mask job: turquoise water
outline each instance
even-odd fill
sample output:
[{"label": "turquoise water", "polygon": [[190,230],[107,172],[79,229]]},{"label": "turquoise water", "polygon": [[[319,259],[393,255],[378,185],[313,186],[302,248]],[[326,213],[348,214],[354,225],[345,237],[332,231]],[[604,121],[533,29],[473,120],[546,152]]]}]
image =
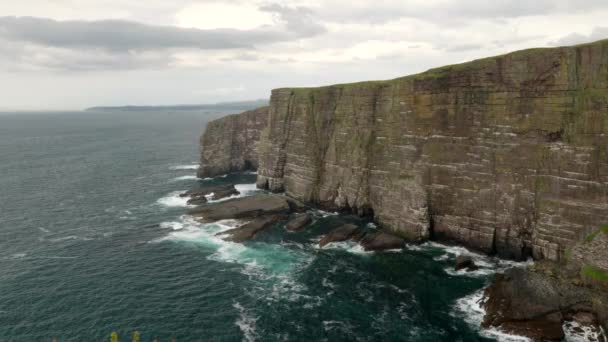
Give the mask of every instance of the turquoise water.
[{"label": "turquoise water", "polygon": [[315,247],[320,235],[347,221],[374,229],[369,222],[353,217],[315,211],[315,224],[303,233],[287,234],[280,225],[245,244],[224,243],[213,235],[236,224],[230,221],[201,225],[184,216],[187,208],[177,193],[200,184],[236,183],[246,196],[255,193],[253,174],[235,175],[200,181],[194,178],[198,149],[198,137],[208,119],[218,113],[60,113],[0,115],[0,341],[49,341],[53,335],[61,341],[103,341],[115,330],[125,339],[137,328],[142,334],[142,341],[150,341],[154,335],[167,342],[172,337],[180,341],[486,341],[475,326],[480,316],[471,303],[494,271],[507,264],[475,255],[484,268],[470,275],[450,272],[455,254],[467,251],[431,244],[383,253],[364,253],[353,244],[339,244],[322,249]]}]

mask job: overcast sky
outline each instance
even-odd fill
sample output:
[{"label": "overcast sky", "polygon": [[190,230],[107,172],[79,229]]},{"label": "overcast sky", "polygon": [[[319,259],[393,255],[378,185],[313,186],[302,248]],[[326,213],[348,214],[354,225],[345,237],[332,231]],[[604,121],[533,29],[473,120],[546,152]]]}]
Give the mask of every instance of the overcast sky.
[{"label": "overcast sky", "polygon": [[608,38],[608,0],[602,0],[368,0],[252,1],[134,0],[2,0],[0,6],[0,109],[77,109],[95,105],[204,103],[267,98],[272,88],[288,86],[313,86],[362,80],[394,78],[446,64],[451,64],[529,47],[567,45]]}]

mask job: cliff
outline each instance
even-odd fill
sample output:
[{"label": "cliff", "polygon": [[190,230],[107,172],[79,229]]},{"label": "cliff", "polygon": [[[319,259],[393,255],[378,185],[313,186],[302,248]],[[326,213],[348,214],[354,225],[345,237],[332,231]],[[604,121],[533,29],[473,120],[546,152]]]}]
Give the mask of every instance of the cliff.
[{"label": "cliff", "polygon": [[[421,74],[391,80],[338,85],[316,88],[285,88],[272,91],[268,125],[262,134],[259,149],[258,187],[285,192],[289,196],[327,208],[351,210],[360,214],[371,214],[382,227],[416,242],[427,239],[446,240],[505,257],[561,260],[569,248],[608,222],[608,40],[579,46],[528,50],[431,70]],[[219,169],[226,170],[227,161]]]},{"label": "cliff", "polygon": [[268,107],[263,107],[254,110],[232,115],[209,122],[205,131],[201,138],[201,155],[200,159],[201,165],[198,171],[198,177],[203,178],[216,176],[234,172],[257,169],[258,161],[257,146],[260,140],[261,131],[268,125]]}]

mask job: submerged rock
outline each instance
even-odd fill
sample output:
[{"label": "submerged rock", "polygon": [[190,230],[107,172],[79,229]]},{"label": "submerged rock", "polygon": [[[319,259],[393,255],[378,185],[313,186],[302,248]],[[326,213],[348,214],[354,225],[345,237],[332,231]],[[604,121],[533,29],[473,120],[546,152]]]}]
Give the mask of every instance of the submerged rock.
[{"label": "submerged rock", "polygon": [[233,199],[222,202],[203,205],[189,211],[189,214],[204,222],[210,222],[225,219],[253,218],[272,214],[287,213],[291,210],[284,197],[277,195],[262,194],[253,196]]},{"label": "submerged rock", "polygon": [[368,234],[361,240],[361,244],[365,251],[377,251],[395,249],[399,249],[403,247],[405,243],[405,240],[401,238],[394,235],[382,232],[378,232],[376,233]]},{"label": "submerged rock", "polygon": [[216,234],[218,236],[223,236],[222,238],[227,241],[238,242],[243,242],[254,238],[256,234],[270,227],[277,222],[285,219],[287,217],[285,215],[277,214],[274,215],[259,217],[248,223],[240,227],[232,229]]},{"label": "submerged rock", "polygon": [[201,205],[207,203],[209,196],[211,200],[217,200],[235,195],[240,194],[233,184],[228,185],[223,185],[207,187],[199,188],[190,190],[180,195],[180,197],[190,197],[192,198],[186,203],[196,205]]},{"label": "submerged rock", "polygon": [[469,256],[460,255],[456,258],[454,267],[455,271],[459,271],[460,270],[465,269],[468,271],[474,271],[479,269],[479,267],[474,263],[473,259]]},{"label": "submerged rock", "polygon": [[299,231],[306,227],[306,226],[312,222],[312,218],[308,214],[304,213],[305,214],[300,214],[293,218],[287,223],[286,228],[289,231],[294,232]]},{"label": "submerged rock", "polygon": [[328,244],[334,242],[339,242],[348,240],[355,236],[356,234],[361,232],[361,229],[357,226],[353,224],[345,224],[333,230],[329,233],[324,236],[319,243],[319,247],[323,247]]}]

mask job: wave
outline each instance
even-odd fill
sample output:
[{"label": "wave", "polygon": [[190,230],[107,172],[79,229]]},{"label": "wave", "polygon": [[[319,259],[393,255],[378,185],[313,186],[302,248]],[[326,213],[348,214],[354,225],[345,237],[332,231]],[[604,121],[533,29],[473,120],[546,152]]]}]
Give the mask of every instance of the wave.
[{"label": "wave", "polygon": [[248,294],[256,300],[260,300],[272,303],[283,302],[299,302],[305,310],[322,305],[323,299],[319,297],[306,295],[308,289],[297,280],[297,274],[311,264],[315,258],[309,251],[292,249],[282,244],[277,244],[258,242],[253,241],[246,244],[224,241],[217,234],[244,224],[244,222],[235,220],[224,220],[205,224],[198,222],[191,216],[184,215],[175,221],[161,223],[161,227],[174,230],[166,236],[153,242],[171,241],[178,243],[194,244],[205,248],[208,254],[206,258],[211,261],[241,265],[240,273],[247,276],[250,281],[256,284]]},{"label": "wave", "polygon": [[187,197],[180,197],[180,195],[186,191],[174,191],[159,199],[155,202],[158,204],[165,207],[193,207],[195,206],[188,205],[187,202],[190,199]]},{"label": "wave", "polygon": [[231,195],[231,196],[216,200],[208,200],[208,203],[216,203],[225,201],[236,198],[240,198],[250,196],[256,193],[262,191],[257,188],[256,183],[251,183],[247,184],[236,184],[234,185],[236,189],[240,193],[237,195]]},{"label": "wave", "polygon": [[74,235],[70,235],[70,236],[59,237],[59,238],[48,239],[49,242],[58,242],[74,240],[86,241],[90,241],[94,239],[87,237],[83,237]]},{"label": "wave", "polygon": [[239,316],[235,322],[235,325],[237,325],[243,334],[244,340],[250,342],[255,341],[257,337],[256,328],[256,323],[258,318],[254,316],[247,312],[247,311],[240,303],[236,302],[233,306],[235,308],[239,311]]},{"label": "wave", "polygon": [[196,175],[186,175],[184,176],[176,177],[172,179],[171,178],[171,182],[175,182],[189,180],[194,180],[198,179]]},{"label": "wave", "polygon": [[199,164],[189,164],[185,165],[175,165],[170,167],[169,169],[172,170],[196,170],[199,168]]},{"label": "wave", "polygon": [[[531,259],[524,262],[520,262],[502,259],[495,257],[482,254],[471,251],[464,247],[458,246],[451,246],[442,244],[435,242],[426,242],[419,245],[407,245],[406,248],[413,251],[440,251],[442,254],[433,258],[437,262],[448,263],[444,270],[448,274],[454,276],[479,277],[485,277],[499,272],[503,272],[508,269],[514,267],[528,267],[534,263]],[[453,262],[458,255],[468,256],[472,258],[474,263],[480,268],[474,271],[461,270],[455,271]]]},{"label": "wave", "polygon": [[574,320],[572,321],[566,321],[562,326],[565,336],[564,341],[569,342],[575,342],[598,341],[603,341],[605,334],[601,325],[598,330],[594,327],[586,325],[583,325]]},{"label": "wave", "polygon": [[321,248],[317,242],[321,240],[318,237],[312,246],[314,249],[323,250],[340,250],[355,254],[362,255],[369,255],[375,253],[372,251],[365,251],[364,249],[358,242],[352,241],[332,242],[322,247]]},{"label": "wave", "polygon": [[457,300],[450,315],[458,318],[463,317],[466,323],[470,325],[474,329],[479,329],[479,333],[482,337],[494,339],[500,342],[526,342],[531,341],[529,338],[521,336],[513,335],[503,332],[495,328],[485,329],[480,329],[480,327],[486,312],[482,305],[483,305],[483,295],[484,291],[483,289]]}]

